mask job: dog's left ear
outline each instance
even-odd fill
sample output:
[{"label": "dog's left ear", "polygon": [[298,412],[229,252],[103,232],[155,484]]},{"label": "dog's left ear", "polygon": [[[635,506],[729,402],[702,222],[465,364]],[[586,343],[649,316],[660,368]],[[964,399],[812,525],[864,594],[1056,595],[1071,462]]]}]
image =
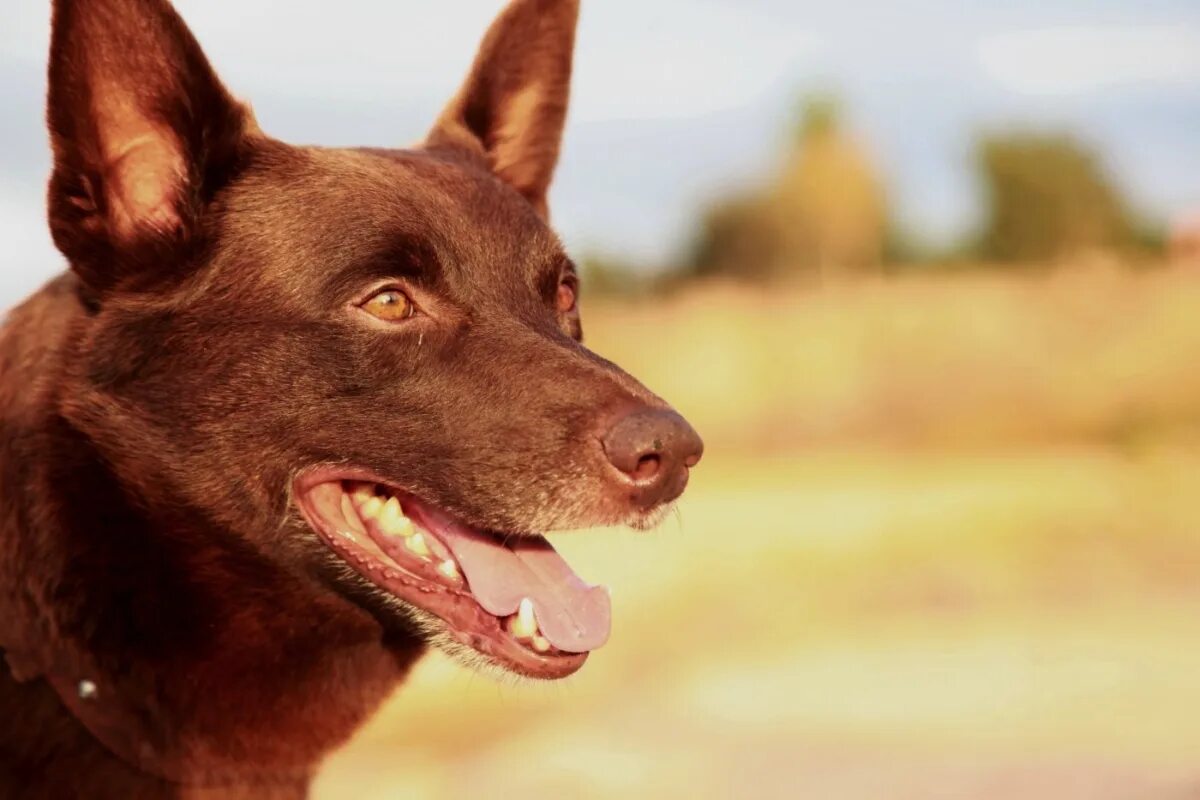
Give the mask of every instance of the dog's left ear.
[{"label": "dog's left ear", "polygon": [[54,239],[86,286],[97,296],[121,283],[186,261],[186,248],[197,241],[203,209],[234,168],[244,136],[255,127],[249,112],[231,98],[212,70],[194,38],[167,0],[54,0],[47,114],[55,165],[49,188],[49,216]]},{"label": "dog's left ear", "polygon": [[493,172],[525,196],[544,218],[548,216],[546,197],[558,156],[567,111],[575,32],[579,9],[579,0],[513,0],[489,29],[465,83],[441,115],[426,143],[431,147],[446,146],[464,147],[484,156]]}]

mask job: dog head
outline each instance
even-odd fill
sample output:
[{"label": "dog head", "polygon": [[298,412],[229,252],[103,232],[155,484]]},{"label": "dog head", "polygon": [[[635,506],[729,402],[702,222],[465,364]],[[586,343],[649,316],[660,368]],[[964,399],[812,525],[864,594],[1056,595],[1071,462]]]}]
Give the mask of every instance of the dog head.
[{"label": "dog head", "polygon": [[549,678],[571,673],[609,634],[608,595],[578,579],[540,534],[599,524],[652,525],[682,491],[703,445],[684,420],[636,380],[582,346],[578,275],[548,223],[546,198],[566,114],[578,0],[515,0],[494,23],[464,84],[419,146],[404,150],[294,148],[262,134],[248,109],[229,96],[179,17],[164,0],[57,0],[54,16],[48,115],[55,161],[48,199],[53,239],[71,263],[86,308],[65,380],[64,414],[91,439],[149,518],[188,518],[249,544],[257,554],[355,600],[380,620],[524,674]]}]

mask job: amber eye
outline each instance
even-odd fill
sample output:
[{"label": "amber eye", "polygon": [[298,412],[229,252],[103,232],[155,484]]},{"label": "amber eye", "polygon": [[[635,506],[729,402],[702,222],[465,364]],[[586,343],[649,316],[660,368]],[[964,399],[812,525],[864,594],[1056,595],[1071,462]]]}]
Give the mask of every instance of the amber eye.
[{"label": "amber eye", "polygon": [[574,310],[577,302],[577,285],[574,278],[564,278],[558,286],[556,302],[558,311],[562,313],[568,313]]},{"label": "amber eye", "polygon": [[402,291],[395,289],[385,289],[372,296],[360,306],[364,311],[381,320],[389,322],[396,322],[410,318],[414,311],[414,305],[408,296]]}]

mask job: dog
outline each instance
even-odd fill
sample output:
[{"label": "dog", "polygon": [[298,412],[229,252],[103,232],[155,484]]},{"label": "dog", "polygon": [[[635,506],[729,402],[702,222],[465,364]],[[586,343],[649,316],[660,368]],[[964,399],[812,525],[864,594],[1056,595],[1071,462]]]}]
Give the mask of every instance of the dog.
[{"label": "dog", "polygon": [[48,192],[48,225],[70,269],[10,313],[0,333],[0,792],[4,798],[302,798],[323,757],[347,741],[430,648],[526,677],[557,680],[576,671],[610,634],[610,595],[578,577],[541,534],[598,525],[654,526],[682,492],[704,446],[687,421],[633,378],[582,345],[577,271],[549,226],[546,198],[566,118],[578,0],[512,0],[489,29],[467,77],[420,145],[409,149],[328,149],[287,145],[263,133],[248,107],[230,96],[168,0],[54,0],[47,113],[54,162]]}]

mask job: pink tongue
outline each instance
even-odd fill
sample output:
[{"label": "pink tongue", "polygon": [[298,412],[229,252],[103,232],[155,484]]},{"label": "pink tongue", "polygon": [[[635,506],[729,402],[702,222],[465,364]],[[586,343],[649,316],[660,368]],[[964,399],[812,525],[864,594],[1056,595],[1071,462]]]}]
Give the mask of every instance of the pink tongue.
[{"label": "pink tongue", "polygon": [[482,607],[494,616],[505,617],[516,612],[522,598],[530,597],[543,636],[561,651],[580,653],[597,649],[607,641],[611,624],[610,596],[605,586],[590,586],[577,576],[546,540],[539,538],[513,537],[505,546],[492,536],[479,533],[452,522],[438,530],[462,568],[473,594]]}]

